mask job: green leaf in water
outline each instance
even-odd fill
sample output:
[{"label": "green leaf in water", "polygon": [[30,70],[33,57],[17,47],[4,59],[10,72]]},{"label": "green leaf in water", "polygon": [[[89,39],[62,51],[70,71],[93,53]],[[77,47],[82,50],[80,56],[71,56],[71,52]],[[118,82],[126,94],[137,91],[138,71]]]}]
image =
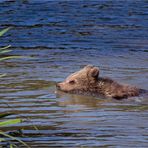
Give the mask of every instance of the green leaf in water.
[{"label": "green leaf in water", "polygon": [[10,144],[10,148],[13,148],[13,146],[14,145]]},{"label": "green leaf in water", "polygon": [[4,138],[0,138],[0,142],[2,142],[6,140]]},{"label": "green leaf in water", "polygon": [[15,114],[13,113],[1,113],[0,116],[0,118],[6,117],[7,116]]},{"label": "green leaf in water", "polygon": [[20,123],[22,120],[20,119],[13,119],[9,120],[0,122],[0,127],[3,126],[8,126],[8,125]]},{"label": "green leaf in water", "polygon": [[9,60],[9,59],[13,59],[16,58],[14,59],[19,58],[24,58],[24,56],[8,56],[6,57],[0,58],[0,61]]},{"label": "green leaf in water", "polygon": [[12,46],[10,45],[0,48],[0,51],[3,50],[7,49]]},{"label": "green leaf in water", "polygon": [[13,51],[11,50],[0,50],[0,54],[2,54],[7,53]]},{"label": "green leaf in water", "polygon": [[4,29],[1,31],[0,32],[0,36],[1,36],[5,33],[10,29],[11,29],[11,27],[7,27],[9,28]]},{"label": "green leaf in water", "polygon": [[14,144],[10,144],[10,148],[18,148],[18,146]]},{"label": "green leaf in water", "polygon": [[0,74],[0,78],[6,76],[8,74]]},{"label": "green leaf in water", "polygon": [[15,140],[21,143],[28,148],[30,148],[27,144],[18,138],[11,136],[1,131],[0,130],[0,135],[2,135],[6,137],[11,138],[13,140]]}]

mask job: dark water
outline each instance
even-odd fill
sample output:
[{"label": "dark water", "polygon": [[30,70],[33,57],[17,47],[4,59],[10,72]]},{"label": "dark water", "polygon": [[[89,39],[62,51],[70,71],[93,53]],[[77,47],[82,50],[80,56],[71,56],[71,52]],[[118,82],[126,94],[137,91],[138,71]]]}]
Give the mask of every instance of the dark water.
[{"label": "dark water", "polygon": [[[6,77],[0,79],[0,113],[12,112],[16,114],[7,117],[7,119],[23,118],[24,122],[11,126],[2,128],[2,130],[7,132],[22,129],[22,134],[17,136],[22,140],[32,147],[101,147],[105,148],[110,147],[148,147],[148,97],[141,97],[133,99],[120,101],[108,99],[103,100],[98,98],[80,96],[64,94],[55,94],[55,83],[63,80],[66,76],[88,64],[99,66],[102,76],[107,76],[124,83],[132,84],[145,89],[148,87],[148,1],[144,0],[129,0],[125,1],[115,0],[109,1],[105,0],[91,1],[65,1],[61,0],[57,1],[37,0],[6,1],[0,1],[0,28],[14,27],[0,39],[0,46],[11,45],[12,50],[11,55],[16,55],[29,56],[32,58],[14,59],[6,61],[0,63],[0,73],[7,73]],[[5,147],[7,143],[1,143]],[[17,144],[20,148],[22,144]]]}]

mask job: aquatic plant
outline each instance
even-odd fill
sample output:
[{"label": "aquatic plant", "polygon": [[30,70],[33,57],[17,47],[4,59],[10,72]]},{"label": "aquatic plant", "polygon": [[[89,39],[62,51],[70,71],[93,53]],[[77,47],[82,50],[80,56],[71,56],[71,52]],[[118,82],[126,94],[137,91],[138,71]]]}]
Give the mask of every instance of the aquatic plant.
[{"label": "aquatic plant", "polygon": [[[22,58],[22,56],[7,56],[4,54],[11,52],[12,50],[7,49],[12,46],[10,45],[0,48],[0,62],[5,60],[17,58]],[[0,31],[0,37],[6,33],[10,28],[11,27],[4,29]],[[0,78],[4,76],[6,76],[6,74],[0,74]]]},{"label": "aquatic plant", "polygon": [[[22,120],[20,119],[9,119],[11,120],[1,121],[0,124],[0,128],[4,126],[7,126],[12,124],[16,124],[22,122]],[[15,137],[5,133],[6,132],[4,132],[0,130],[0,135],[11,139],[11,140],[15,140],[19,142],[25,146],[29,148],[29,146],[24,142],[18,138]],[[12,113],[3,113],[5,114],[0,114],[0,119],[10,115],[12,115]],[[0,138],[0,142],[9,141],[4,138]],[[16,147],[18,147],[14,144],[10,143],[10,148],[13,148],[13,146]]]},{"label": "aquatic plant", "polygon": [[[6,56],[2,54],[4,54],[12,51],[7,49],[12,46],[10,45],[0,48],[0,61],[2,61],[14,58],[19,58],[22,56]],[[8,134],[7,134],[1,130],[0,131],[0,135],[4,137],[7,137],[5,138],[0,138],[0,142],[5,142],[3,141],[7,142],[8,140],[5,139],[7,138],[11,138],[9,139],[17,141],[19,142],[25,146],[29,148],[29,146],[24,142],[18,138],[15,137]],[[0,122],[0,128],[4,126],[8,126],[12,124],[16,124],[22,122],[22,120],[20,119],[9,119],[11,120],[1,121]],[[3,113],[5,114],[0,114],[0,119],[1,119],[12,114],[13,113]],[[7,28],[5,30],[4,28],[1,32],[0,30],[0,37],[10,29],[11,28]],[[10,148],[17,147],[15,144],[10,143]],[[6,76],[6,74],[0,74],[0,78],[4,76]]]}]

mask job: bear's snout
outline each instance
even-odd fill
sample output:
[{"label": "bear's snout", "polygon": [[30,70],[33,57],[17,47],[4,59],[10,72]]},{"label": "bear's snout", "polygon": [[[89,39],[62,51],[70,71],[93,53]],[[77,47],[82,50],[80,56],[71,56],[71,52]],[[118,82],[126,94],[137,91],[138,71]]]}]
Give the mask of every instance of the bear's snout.
[{"label": "bear's snout", "polygon": [[62,88],[60,86],[60,83],[56,83],[56,88],[58,89]]}]

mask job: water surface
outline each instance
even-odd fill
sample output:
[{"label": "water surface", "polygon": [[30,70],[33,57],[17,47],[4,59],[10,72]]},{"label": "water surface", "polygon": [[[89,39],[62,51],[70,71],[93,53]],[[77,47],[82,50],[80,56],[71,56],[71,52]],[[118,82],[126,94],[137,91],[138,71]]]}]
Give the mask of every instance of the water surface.
[{"label": "water surface", "polygon": [[[2,130],[7,132],[20,130],[23,133],[16,135],[22,140],[32,147],[127,147],[148,147],[148,97],[140,97],[128,100],[124,100],[120,101],[111,99],[104,99],[65,94],[63,93],[55,94],[55,83],[63,80],[71,73],[79,69],[88,64],[92,64],[98,66],[101,72],[100,75],[110,77],[120,82],[132,84],[144,89],[148,89],[148,22],[147,24],[148,16],[148,2],[139,0],[123,1],[50,1],[46,0],[18,1],[6,1],[4,0],[0,2],[0,28],[12,27],[12,29],[1,38],[0,46],[11,45],[12,50],[11,55],[18,55],[29,56],[32,58],[18,59],[14,59],[0,63],[0,73],[7,73],[6,77],[0,79],[0,113],[12,112],[16,114],[10,115],[5,119],[23,118],[24,122],[12,126],[2,128]],[[4,147],[8,143],[1,143]],[[21,147],[21,143],[16,145]]]}]

